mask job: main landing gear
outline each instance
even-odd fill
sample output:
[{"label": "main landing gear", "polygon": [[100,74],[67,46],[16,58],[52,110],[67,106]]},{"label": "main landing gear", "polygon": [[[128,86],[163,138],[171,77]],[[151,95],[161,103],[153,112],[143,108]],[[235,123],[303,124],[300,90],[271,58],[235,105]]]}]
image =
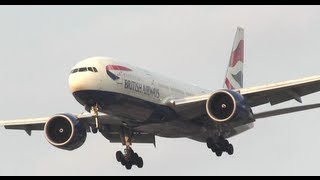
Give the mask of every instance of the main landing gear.
[{"label": "main landing gear", "polygon": [[[121,151],[117,151],[116,154],[116,158],[118,162],[119,162],[129,170],[131,169],[133,165],[135,165],[139,168],[143,168],[143,160],[138,154],[134,152],[132,148],[130,147],[132,143],[132,135],[133,135],[132,131],[125,127],[122,127],[120,132],[120,136],[122,143],[122,144],[126,146],[126,147],[123,154]],[[101,130],[102,126],[100,126],[99,117],[99,108],[98,104],[96,104],[91,106],[87,106],[95,120],[95,126],[91,126],[91,130],[95,135],[98,131],[102,132]]]},{"label": "main landing gear", "polygon": [[126,146],[125,150],[124,151],[124,155],[121,151],[117,151],[116,154],[116,158],[118,162],[119,162],[129,170],[131,169],[133,165],[135,165],[139,168],[142,168],[143,166],[143,160],[138,154],[134,152],[130,146]]},{"label": "main landing gear", "polygon": [[121,151],[117,151],[116,154],[116,158],[118,162],[119,162],[129,170],[131,169],[133,165],[135,165],[139,168],[142,168],[143,166],[143,160],[138,154],[134,152],[130,146],[131,146],[132,142],[132,135],[133,133],[128,129],[124,127],[123,127],[121,132],[120,133],[121,140],[123,145],[127,146],[126,147],[123,154]]},{"label": "main landing gear", "polygon": [[208,138],[207,143],[207,147],[213,151],[218,157],[222,156],[222,153],[225,152],[229,154],[229,155],[233,155],[234,151],[233,145],[229,143],[229,141],[224,138],[222,136],[218,137],[219,138],[215,142],[213,138]]}]

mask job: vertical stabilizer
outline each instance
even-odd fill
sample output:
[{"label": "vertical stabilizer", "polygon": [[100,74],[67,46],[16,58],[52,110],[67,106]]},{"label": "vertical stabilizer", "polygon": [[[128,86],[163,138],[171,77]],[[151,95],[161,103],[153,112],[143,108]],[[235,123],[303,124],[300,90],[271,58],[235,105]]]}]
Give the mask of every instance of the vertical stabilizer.
[{"label": "vertical stabilizer", "polygon": [[244,29],[240,27],[238,27],[236,33],[233,44],[230,60],[228,67],[224,84],[224,88],[229,89],[238,89],[243,88],[243,74],[244,54]]}]

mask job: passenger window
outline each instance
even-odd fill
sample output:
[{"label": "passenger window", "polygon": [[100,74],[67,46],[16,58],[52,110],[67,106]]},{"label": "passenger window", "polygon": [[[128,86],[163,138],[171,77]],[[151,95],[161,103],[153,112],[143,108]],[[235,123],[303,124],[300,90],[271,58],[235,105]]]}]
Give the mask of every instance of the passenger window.
[{"label": "passenger window", "polygon": [[88,71],[94,72],[92,68],[93,67],[88,67]]},{"label": "passenger window", "polygon": [[98,72],[96,68],[94,66],[93,68],[94,72]]},{"label": "passenger window", "polygon": [[87,68],[85,66],[84,68],[80,68],[79,71],[80,72],[88,71],[87,70]]}]

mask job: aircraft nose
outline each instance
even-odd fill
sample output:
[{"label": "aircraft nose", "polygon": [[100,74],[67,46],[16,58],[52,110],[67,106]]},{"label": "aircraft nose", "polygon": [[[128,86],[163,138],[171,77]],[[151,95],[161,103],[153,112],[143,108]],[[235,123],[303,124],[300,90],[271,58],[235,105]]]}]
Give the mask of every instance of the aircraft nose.
[{"label": "aircraft nose", "polygon": [[69,77],[69,88],[72,93],[86,89],[86,85],[82,82],[84,81],[80,79],[82,78],[76,77],[76,76],[71,74]]},{"label": "aircraft nose", "polygon": [[97,74],[98,73],[88,72],[78,72],[74,73],[71,73],[69,76],[69,88],[72,93],[85,90],[99,90],[100,88],[99,83],[100,85],[100,81]]}]

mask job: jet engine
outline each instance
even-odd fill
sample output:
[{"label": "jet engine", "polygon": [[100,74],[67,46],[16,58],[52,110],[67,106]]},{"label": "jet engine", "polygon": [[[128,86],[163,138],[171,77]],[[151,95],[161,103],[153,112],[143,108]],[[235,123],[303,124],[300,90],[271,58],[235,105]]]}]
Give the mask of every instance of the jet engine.
[{"label": "jet engine", "polygon": [[211,95],[208,99],[206,103],[206,110],[210,118],[216,122],[224,122],[228,121],[233,122],[240,121],[253,122],[254,120],[252,111],[250,106],[246,103],[245,99],[242,95],[235,91],[229,90],[219,90]]},{"label": "jet engine", "polygon": [[70,151],[78,148],[83,145],[86,139],[87,135],[86,129],[84,125],[74,116],[70,114],[60,114],[53,116],[45,125],[44,129],[46,138],[49,143],[58,148],[66,150],[70,150]]}]

